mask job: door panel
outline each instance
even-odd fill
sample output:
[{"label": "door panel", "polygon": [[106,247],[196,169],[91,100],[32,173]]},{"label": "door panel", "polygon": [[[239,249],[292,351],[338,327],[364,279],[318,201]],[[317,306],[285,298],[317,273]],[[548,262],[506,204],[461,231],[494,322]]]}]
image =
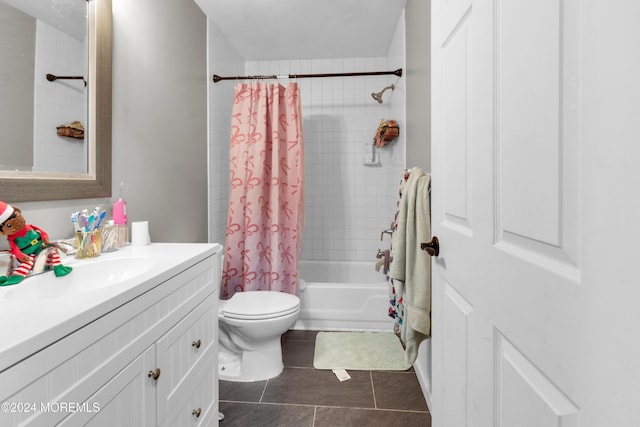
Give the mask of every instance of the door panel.
[{"label": "door panel", "polygon": [[[445,37],[453,34],[463,21],[465,16],[469,14],[471,10],[472,0],[449,0],[451,1],[442,2],[442,21],[444,30],[440,35]],[[444,42],[444,38],[439,41]]]},{"label": "door panel", "polygon": [[494,27],[496,34],[495,99],[497,127],[495,136],[497,146],[496,161],[498,171],[500,227],[502,232],[554,246],[560,245],[560,197],[561,183],[559,179],[561,148],[559,131],[561,127],[559,114],[560,98],[559,88],[561,75],[560,60],[559,31],[560,9],[558,0],[501,0],[496,2],[496,20]]},{"label": "door panel", "polygon": [[443,401],[445,406],[443,410],[444,418],[444,425],[457,426],[465,426],[468,380],[465,360],[468,352],[468,318],[473,308],[464,297],[451,286],[445,282],[443,296],[439,302],[442,308],[443,329],[442,333],[452,338],[443,343],[442,352],[443,358],[451,362],[443,366],[443,377],[448,379],[443,386]]},{"label": "door panel", "polygon": [[496,332],[497,360],[498,365],[497,378],[497,427],[504,427],[528,425],[574,427],[578,427],[578,408],[521,352],[502,335]]},{"label": "door panel", "polygon": [[496,132],[496,159],[497,229],[496,242],[506,251],[549,268],[556,268],[578,279],[578,206],[578,124],[579,110],[577,84],[577,21],[579,17],[573,1],[499,0],[496,4],[495,40],[496,52],[495,78]]},{"label": "door panel", "polygon": [[446,47],[443,51],[442,68],[443,111],[443,172],[442,181],[444,189],[443,193],[444,197],[443,206],[447,223],[452,226],[467,234],[471,235],[470,189],[470,179],[468,157],[468,128],[467,111],[458,109],[458,105],[464,105],[468,100],[467,81],[468,57],[468,15],[462,5],[457,5],[460,14],[444,43]]}]

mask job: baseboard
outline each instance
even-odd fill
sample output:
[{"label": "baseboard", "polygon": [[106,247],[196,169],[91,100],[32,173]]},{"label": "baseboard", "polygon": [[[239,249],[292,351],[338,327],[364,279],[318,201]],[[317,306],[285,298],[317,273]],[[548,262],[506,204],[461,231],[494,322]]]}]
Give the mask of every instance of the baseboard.
[{"label": "baseboard", "polygon": [[419,348],[418,355],[413,366],[422,391],[430,411],[432,407],[432,387],[431,364],[432,360],[431,353],[431,340],[427,340],[422,342]]}]

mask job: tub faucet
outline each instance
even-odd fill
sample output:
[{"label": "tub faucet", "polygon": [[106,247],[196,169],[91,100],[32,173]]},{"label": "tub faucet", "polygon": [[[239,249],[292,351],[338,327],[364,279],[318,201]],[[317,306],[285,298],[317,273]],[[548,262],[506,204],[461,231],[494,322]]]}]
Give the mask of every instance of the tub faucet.
[{"label": "tub faucet", "polygon": [[390,234],[388,235],[392,236],[394,231],[393,228],[388,228],[390,229],[382,230],[380,240],[383,241],[384,234]]}]

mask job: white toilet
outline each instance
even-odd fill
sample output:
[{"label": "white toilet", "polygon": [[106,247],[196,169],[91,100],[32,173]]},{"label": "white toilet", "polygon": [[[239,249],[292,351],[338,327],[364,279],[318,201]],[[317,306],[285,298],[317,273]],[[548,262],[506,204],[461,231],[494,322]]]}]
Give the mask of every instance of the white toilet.
[{"label": "white toilet", "polygon": [[300,312],[300,301],[297,296],[281,292],[269,291],[248,291],[235,293],[229,300],[221,300],[218,313],[219,325],[219,379],[229,381],[244,382],[266,380],[279,375],[283,369],[281,337],[296,321]]}]

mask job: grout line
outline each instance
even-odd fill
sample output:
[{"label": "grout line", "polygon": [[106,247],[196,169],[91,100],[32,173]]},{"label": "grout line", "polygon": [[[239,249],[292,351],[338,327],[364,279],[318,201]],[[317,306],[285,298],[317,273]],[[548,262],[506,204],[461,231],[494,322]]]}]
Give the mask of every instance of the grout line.
[{"label": "grout line", "polygon": [[269,384],[269,380],[267,380],[264,386],[260,397],[258,401],[258,403],[262,403],[262,400],[266,391],[267,385]]},{"label": "grout line", "polygon": [[372,371],[369,371],[370,375],[370,379],[372,390],[373,400],[374,408],[377,409],[378,409],[377,405],[375,389],[373,378],[373,374]]},{"label": "grout line", "polygon": [[431,413],[427,410],[396,409],[390,408],[378,408],[354,406],[344,406],[326,405],[310,404],[294,403],[272,402],[256,402],[252,401],[230,400],[221,399],[219,402],[231,403],[248,404],[254,405],[277,406],[311,407],[314,407],[314,414],[317,410],[317,408],[334,408],[352,410],[350,409],[361,410],[367,410],[385,412],[400,412],[402,413],[407,412],[421,414],[427,414]]},{"label": "grout line", "polygon": [[329,371],[329,369],[316,369],[315,367],[311,366],[285,366],[284,369],[303,369],[308,370],[325,371]]},{"label": "grout line", "polygon": [[250,404],[270,406],[287,406],[306,407],[310,407],[321,406],[323,405],[309,404],[293,403],[271,402],[256,402],[252,401],[232,400],[220,400],[220,402],[233,403]]},{"label": "grout line", "polygon": [[[348,406],[343,406],[321,405],[315,405],[316,408],[337,408],[351,410],[351,409],[360,410],[366,410],[384,412],[398,412],[402,413],[409,412],[407,413],[428,414],[430,411],[419,410],[403,409],[381,408],[360,407]],[[312,406],[310,405],[299,405],[302,406]]]}]

